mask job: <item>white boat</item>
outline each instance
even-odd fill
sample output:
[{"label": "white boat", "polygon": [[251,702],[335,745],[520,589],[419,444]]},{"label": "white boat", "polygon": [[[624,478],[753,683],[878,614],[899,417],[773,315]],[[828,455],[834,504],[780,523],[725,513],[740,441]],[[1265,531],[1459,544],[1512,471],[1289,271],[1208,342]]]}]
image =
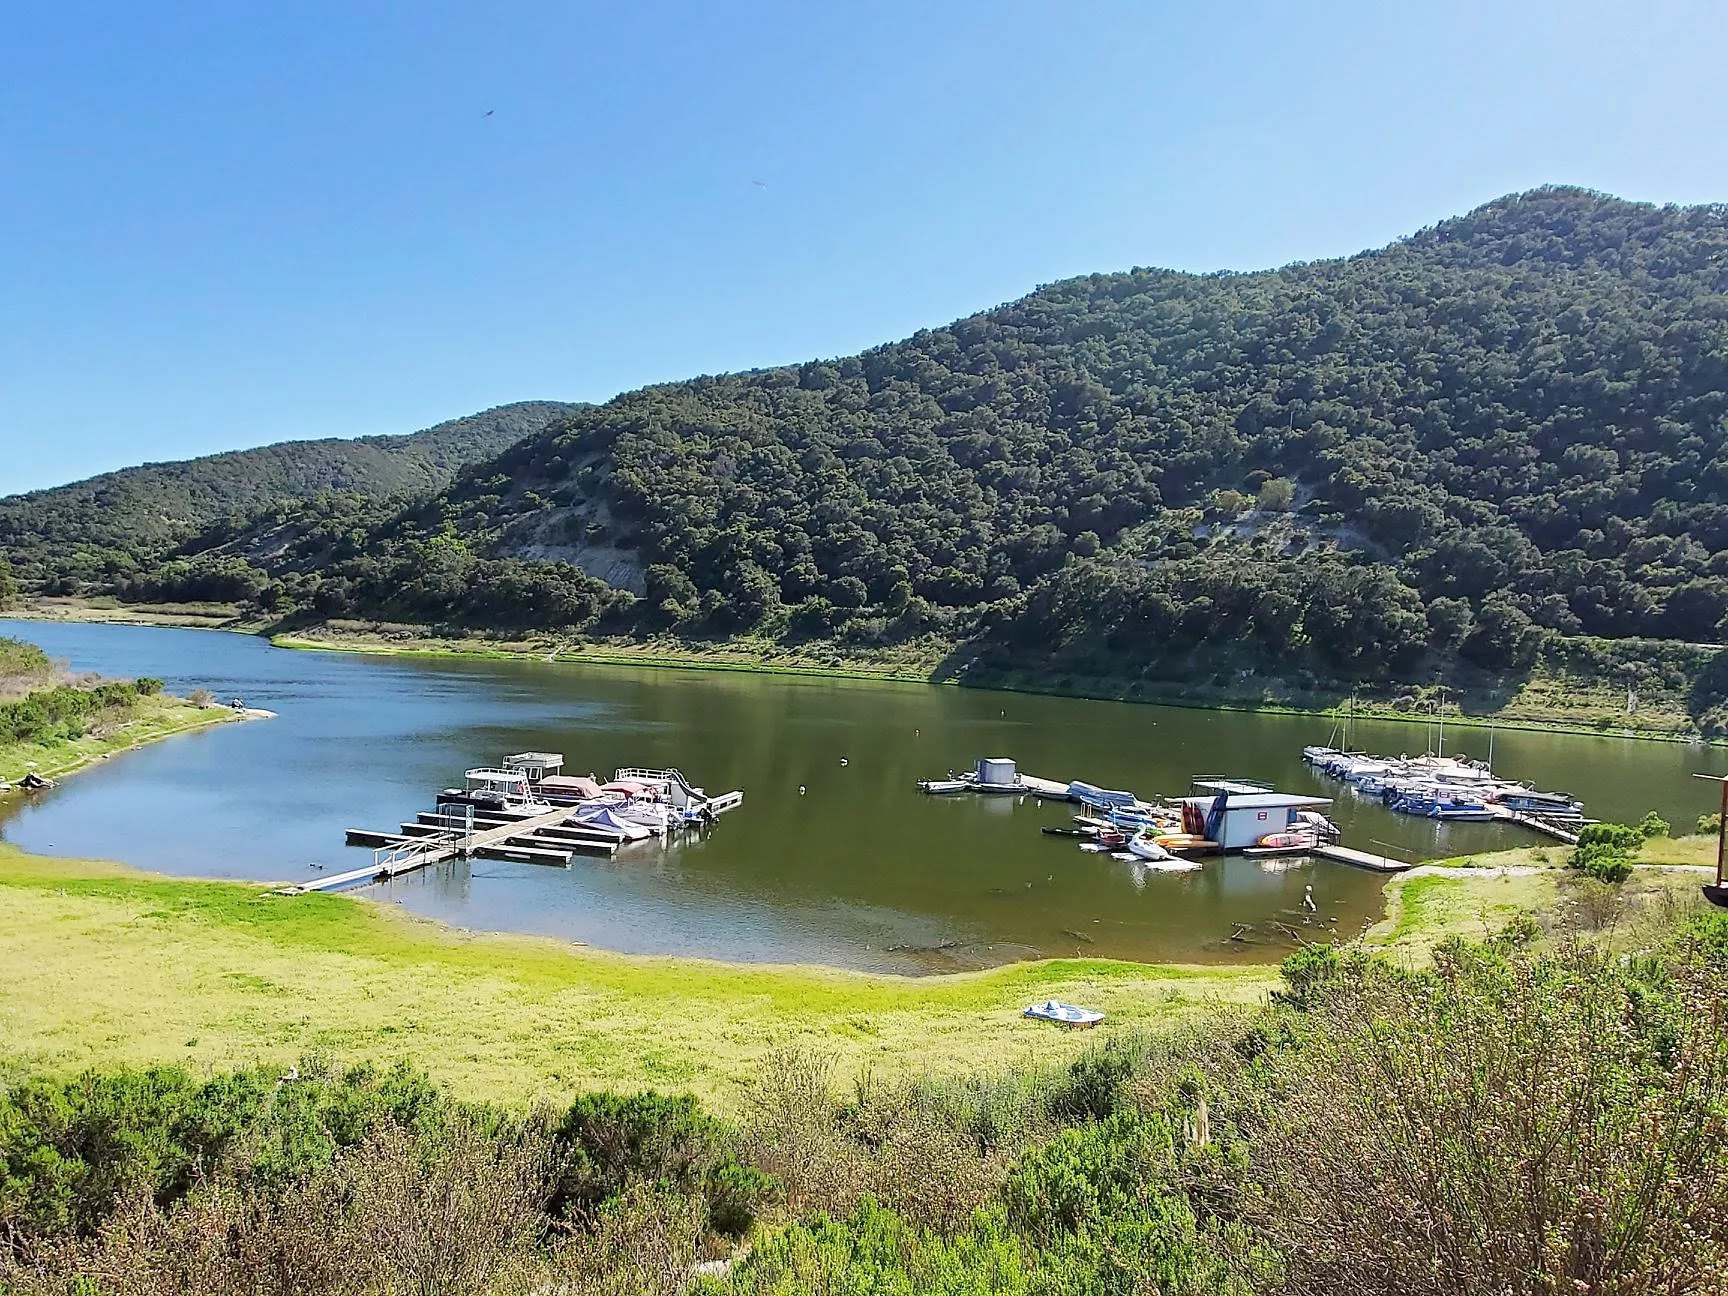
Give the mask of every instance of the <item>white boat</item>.
[{"label": "white boat", "polygon": [[1313,831],[1318,838],[1329,841],[1337,841],[1342,835],[1340,830],[1324,815],[1316,810],[1296,810],[1291,819],[1291,826],[1305,827]]},{"label": "white boat", "polygon": [[1086,1009],[1052,1000],[1032,1005],[1025,1009],[1024,1016],[1055,1022],[1067,1026],[1091,1028],[1104,1019],[1105,1015],[1102,1011]]},{"label": "white boat", "polygon": [[1173,859],[1171,852],[1157,843],[1152,834],[1148,832],[1140,832],[1129,838],[1126,848],[1135,856],[1143,860],[1158,862]]},{"label": "white boat", "polygon": [[918,783],[919,790],[930,795],[947,795],[964,791],[971,785],[968,781],[960,779],[925,779]]}]

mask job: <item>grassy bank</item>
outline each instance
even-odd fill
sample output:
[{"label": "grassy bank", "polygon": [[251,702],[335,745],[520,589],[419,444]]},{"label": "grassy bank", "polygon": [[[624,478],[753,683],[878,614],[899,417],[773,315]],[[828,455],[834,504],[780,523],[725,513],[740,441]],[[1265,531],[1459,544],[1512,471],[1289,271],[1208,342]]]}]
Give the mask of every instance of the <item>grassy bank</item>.
[{"label": "grassy bank", "polygon": [[[1162,685],[1152,681],[1000,674],[983,676],[946,673],[943,645],[915,644],[879,654],[846,653],[825,644],[794,649],[771,641],[739,640],[717,645],[671,640],[567,641],[544,635],[514,639],[429,635],[419,628],[337,623],[317,629],[271,636],[278,647],[392,655],[457,656],[518,660],[525,658],[598,664],[902,681],[1214,710],[1291,715],[1337,714],[1338,706],[1330,695],[1299,696],[1265,682],[1248,681],[1234,689],[1203,685]],[[1603,735],[1667,741],[1696,741],[1697,729],[1682,709],[1653,707],[1628,718],[1620,709],[1619,696],[1608,688],[1557,678],[1531,677],[1509,699],[1448,695],[1448,726]],[[1354,717],[1432,724],[1435,712],[1358,695],[1351,708]],[[1454,709],[1480,705],[1480,714]]]},{"label": "grassy bank", "polygon": [[1386,889],[1387,915],[1362,935],[1362,945],[1419,962],[1436,942],[1450,936],[1481,941],[1521,912],[1530,912],[1552,930],[1583,929],[1635,947],[1653,925],[1670,925],[1682,911],[1706,908],[1698,884],[1714,875],[1715,837],[1690,836],[1648,839],[1636,853],[1637,869],[1627,883],[1611,888],[1582,879],[1564,867],[1569,848],[1557,846],[1533,846],[1439,861],[1398,877]]},{"label": "grassy bank", "polygon": [[154,604],[124,603],[112,596],[64,597],[36,596],[22,606],[10,609],[0,615],[18,619],[66,622],[130,624],[193,628],[227,629],[255,632],[263,628],[263,622],[244,620],[237,605],[221,603]]},{"label": "grassy bank", "polygon": [[[774,967],[612,954],[546,939],[467,933],[356,897],[271,897],[248,885],[163,878],[110,864],[39,858],[0,845],[0,964],[0,1034],[15,1057],[61,1072],[100,1062],[178,1061],[218,1068],[290,1061],[310,1053],[346,1059],[410,1059],[465,1096],[517,1099],[582,1087],[687,1089],[727,1106],[735,1083],[777,1047],[800,1046],[835,1057],[842,1072],[943,1073],[1074,1054],[1101,1037],[1045,1029],[1019,1016],[1025,1004],[1052,997],[1095,1005],[1111,1014],[1104,1033],[1165,1026],[1210,1003],[1257,1003],[1276,982],[1275,968],[1150,966],[1099,960],[1052,960],[952,976],[907,979],[809,967]],[[1565,871],[1510,859],[1515,868],[1435,870],[1388,884],[1389,914],[1363,941],[1418,962],[1436,941],[1455,934],[1478,939],[1523,908],[1565,919],[1577,906]],[[1695,899],[1696,876],[1647,870],[1624,890],[1631,910]],[[1652,849],[1651,859],[1697,853],[1685,842]]]},{"label": "grassy bank", "polygon": [[93,731],[78,738],[59,738],[42,742],[14,742],[0,744],[0,780],[14,782],[31,772],[57,779],[108,757],[178,734],[199,730],[240,719],[230,708],[214,705],[201,707],[184,699],[160,695],[140,698],[127,711],[123,719],[99,724]]},{"label": "grassy bank", "polygon": [[1077,1052],[1087,1039],[1022,1020],[1024,1005],[1054,996],[1106,1008],[1116,1028],[1164,1024],[1203,1002],[1255,1002],[1274,981],[1274,969],[1151,967],[1100,960],[1058,960],[933,979],[881,977],[817,968],[739,966],[693,960],[626,957],[542,939],[468,934],[359,899],[327,896],[272,897],[251,886],[161,878],[115,865],[37,858],[0,845],[0,963],[12,971],[0,983],[0,1033],[14,1056],[60,1071],[103,1061],[179,1061],[222,1068],[322,1053],[341,1058],[413,1059],[461,1094],[511,1099],[587,1086],[685,1088],[726,1103],[732,1082],[777,1046],[802,1044],[836,1056],[843,1068],[942,1071]]}]

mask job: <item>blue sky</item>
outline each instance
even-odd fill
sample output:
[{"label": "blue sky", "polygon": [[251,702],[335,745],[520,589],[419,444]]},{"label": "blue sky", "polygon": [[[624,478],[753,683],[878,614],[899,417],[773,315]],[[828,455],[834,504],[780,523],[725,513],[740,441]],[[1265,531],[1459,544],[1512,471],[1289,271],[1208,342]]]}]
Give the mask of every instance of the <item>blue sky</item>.
[{"label": "blue sky", "polygon": [[1258,268],[1372,247],[1506,192],[1562,181],[1662,203],[1728,200],[1728,111],[1719,92],[1728,5],[1675,0],[1466,3],[1113,3],[1087,0],[680,4],[367,2],[249,5],[13,0],[0,30],[0,493],[54,484],[116,467],[292,438],[403,432],[513,399],[601,399],[650,381],[847,353],[1019,296],[1043,281],[1140,264],[1199,270]]}]

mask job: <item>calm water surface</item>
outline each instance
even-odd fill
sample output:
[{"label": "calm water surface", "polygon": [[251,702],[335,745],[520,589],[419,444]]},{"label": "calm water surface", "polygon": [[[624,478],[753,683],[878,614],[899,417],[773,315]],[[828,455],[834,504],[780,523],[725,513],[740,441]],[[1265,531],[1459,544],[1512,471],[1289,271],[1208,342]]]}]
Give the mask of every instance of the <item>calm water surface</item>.
[{"label": "calm water surface", "polygon": [[[489,861],[442,865],[366,893],[470,928],[544,933],[624,951],[826,963],[872,970],[935,971],[1079,952],[1153,961],[1229,961],[1282,955],[1282,946],[1228,944],[1234,926],[1287,921],[1311,883],[1322,912],[1350,933],[1380,914],[1382,878],[1322,861],[1273,872],[1240,857],[1211,861],[1194,874],[1151,874],[1038,832],[1042,824],[1066,824],[1074,808],[999,797],[924,798],[913,785],[991,754],[1016,758],[1025,772],[1159,794],[1185,792],[1193,775],[1222,772],[1339,798],[1330,811],[1352,845],[1418,858],[1480,851],[1531,840],[1519,828],[1411,820],[1354,798],[1300,763],[1300,746],[1328,738],[1325,719],[1232,714],[911,685],[573,664],[386,658],[275,649],[262,639],[210,631],[0,621],[0,633],[31,640],[80,669],[164,678],[179,693],[201,686],[278,712],[280,717],[177,738],[108,761],[32,801],[0,801],[0,835],[33,852],[107,858],[183,875],[286,881],[365,864],[370,854],[343,846],[346,827],[394,828],[470,767],[527,748],[565,752],[569,772],[609,774],[618,765],[677,766],[711,791],[743,787],[747,800],[703,837],[629,847],[610,860],[577,857],[570,870]],[[1500,732],[1493,742],[1497,770],[1574,793],[1600,818],[1634,818],[1653,807],[1680,824],[1711,808],[1711,790],[1689,772],[1728,772],[1728,752],[1608,738]],[[1356,745],[1387,753],[1424,751],[1434,736],[1421,725],[1360,724]],[[1486,731],[1448,731],[1446,749],[1486,755]]]}]

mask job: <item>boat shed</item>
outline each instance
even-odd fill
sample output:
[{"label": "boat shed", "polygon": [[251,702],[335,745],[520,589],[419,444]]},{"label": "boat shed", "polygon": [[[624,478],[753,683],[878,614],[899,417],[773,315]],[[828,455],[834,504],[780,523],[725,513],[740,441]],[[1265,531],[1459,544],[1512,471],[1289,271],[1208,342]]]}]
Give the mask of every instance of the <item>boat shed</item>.
[{"label": "boat shed", "polygon": [[1184,825],[1195,824],[1202,835],[1226,851],[1242,850],[1253,846],[1267,834],[1285,831],[1295,820],[1296,812],[1331,804],[1331,799],[1272,791],[1257,791],[1244,793],[1222,792],[1215,796],[1184,797]]}]

